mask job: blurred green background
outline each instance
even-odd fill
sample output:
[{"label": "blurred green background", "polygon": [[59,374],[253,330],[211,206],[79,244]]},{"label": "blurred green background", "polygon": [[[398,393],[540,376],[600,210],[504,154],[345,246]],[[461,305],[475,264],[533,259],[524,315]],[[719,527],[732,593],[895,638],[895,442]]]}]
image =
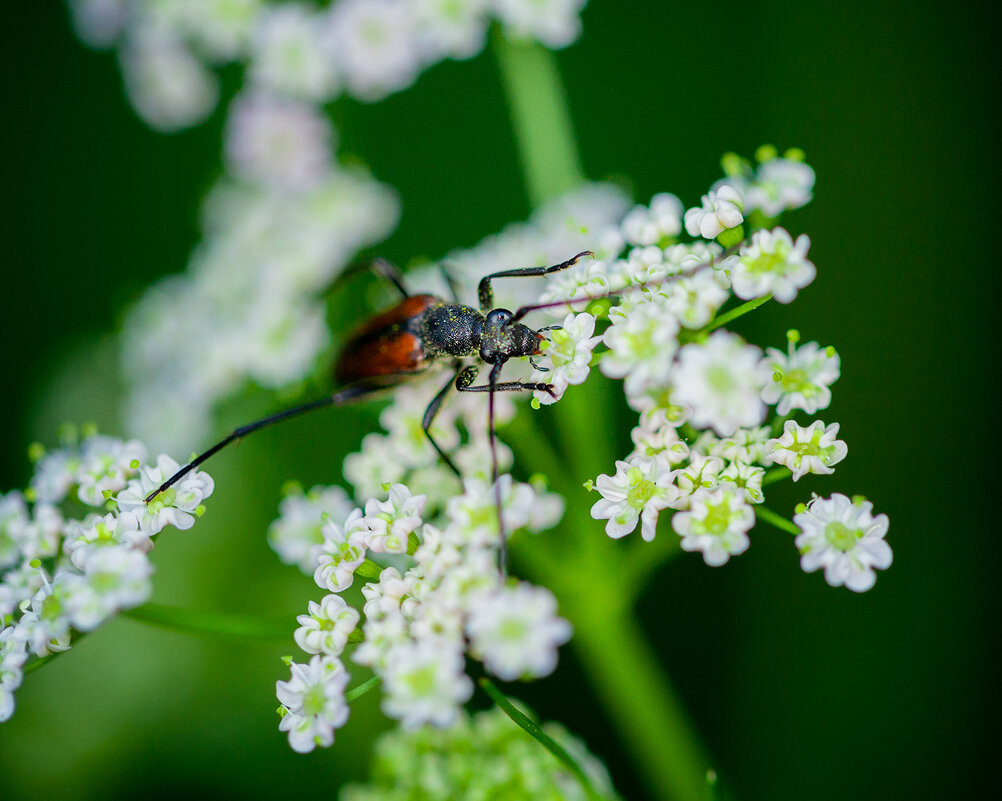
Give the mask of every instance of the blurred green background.
[{"label": "blurred green background", "polygon": [[[785,512],[812,491],[864,493],[890,518],[895,564],[863,597],[827,587],[820,575],[803,575],[787,536],[760,525],[747,554],[714,571],[692,554],[667,565],[642,600],[639,615],[737,799],[920,799],[974,797],[994,772],[998,549],[989,490],[990,423],[998,409],[997,266],[981,239],[997,228],[999,51],[987,4],[879,3],[662,4],[629,0],[591,0],[581,41],[559,56],[589,177],[629,176],[639,202],[668,189],[691,205],[719,174],[718,156],[728,149],[749,155],[763,142],[803,147],[818,176],[814,203],[785,221],[792,230],[809,232],[819,277],[791,308],[771,304],[736,327],[761,345],[780,345],[788,326],[840,349],[844,371],[824,421],[838,420],[851,453],[832,478],[785,485],[770,496],[770,506]],[[292,619],[315,594],[310,580],[277,563],[263,539],[285,479],[327,483],[376,417],[374,408],[303,419],[259,435],[212,462],[217,489],[203,526],[165,538],[157,549],[156,601],[289,620],[287,642],[251,643],[198,639],[118,620],[24,682],[14,718],[0,728],[0,795],[5,799],[173,798],[182,793],[217,798],[331,797],[344,778],[364,778],[372,739],[384,726],[372,694],[359,703],[333,749],[305,757],[293,754],[276,728],[274,680],[288,675],[278,656],[293,652]],[[52,444],[61,420],[97,420],[115,434],[114,332],[123,310],[153,279],[182,269],[196,240],[199,199],[218,173],[222,111],[197,130],[169,136],[149,132],[127,108],[114,56],[88,51],[73,38],[62,3],[10,4],[5,48],[6,265],[0,308],[6,379],[0,435],[0,488],[24,487],[30,472],[25,449],[35,439]],[[443,63],[424,74],[413,88],[372,107],[345,102],[334,111],[343,143],[402,194],[403,221],[381,252],[400,262],[470,244],[529,213],[493,56],[489,50],[470,63]],[[514,690],[546,719],[561,720],[604,758],[626,798],[646,796],[600,709],[580,701],[591,692],[567,649],[555,676]],[[262,392],[225,409],[220,431],[273,404]]]}]

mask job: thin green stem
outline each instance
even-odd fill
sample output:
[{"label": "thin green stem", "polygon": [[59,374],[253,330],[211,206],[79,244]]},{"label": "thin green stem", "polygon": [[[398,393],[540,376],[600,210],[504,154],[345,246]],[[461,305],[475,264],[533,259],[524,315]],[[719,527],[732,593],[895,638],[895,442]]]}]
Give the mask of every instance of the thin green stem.
[{"label": "thin green stem", "polygon": [[755,505],[754,509],[756,517],[764,521],[781,530],[794,535],[798,535],[802,533],[799,527],[786,518],[771,510],[760,505]]},{"label": "thin green stem", "polygon": [[588,797],[597,801],[603,801],[604,796],[595,789],[586,773],[563,747],[548,735],[533,721],[516,708],[494,684],[488,678],[481,678],[478,683],[500,709],[514,722],[536,740],[567,768],[570,773],[578,780]]},{"label": "thin green stem", "polygon": [[695,339],[731,322],[736,319],[750,312],[768,302],[772,297],[771,293],[766,295],[749,301],[716,318],[697,332],[693,338]]},{"label": "thin green stem", "polygon": [[764,475],[762,481],[762,485],[765,486],[772,484],[790,477],[792,473],[788,468],[782,467],[779,467],[768,470]]},{"label": "thin green stem", "polygon": [[529,197],[534,208],[584,182],[585,178],[580,163],[565,91],[552,53],[538,43],[527,41],[510,41],[496,28],[492,34],[492,41],[507,99]]},{"label": "thin green stem", "polygon": [[374,676],[346,691],[345,696],[346,701],[350,703],[377,687],[381,682],[381,678]]},{"label": "thin green stem", "polygon": [[29,661],[25,665],[23,669],[23,674],[28,674],[40,668],[60,656],[62,652],[53,652],[43,657]]},{"label": "thin green stem", "polygon": [[212,613],[148,603],[130,610],[122,611],[122,615],[136,621],[175,631],[205,635],[220,635],[243,639],[284,640],[288,639],[291,631],[290,619],[285,617],[278,619],[260,619],[248,616],[219,613]]}]

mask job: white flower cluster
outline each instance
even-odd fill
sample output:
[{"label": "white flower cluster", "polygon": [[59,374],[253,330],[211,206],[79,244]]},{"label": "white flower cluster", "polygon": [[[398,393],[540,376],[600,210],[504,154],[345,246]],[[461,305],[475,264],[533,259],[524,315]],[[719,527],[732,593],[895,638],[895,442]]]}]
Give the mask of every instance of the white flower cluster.
[{"label": "white flower cluster", "polygon": [[92,631],[118,612],[138,605],[150,598],[152,567],[147,555],[157,535],[168,525],[187,530],[204,511],[203,501],[213,493],[213,481],[205,472],[193,471],[147,505],[143,499],[180,467],[167,456],[159,455],[154,466],[145,464],[146,448],[136,440],[124,441],[90,432],[80,442],[68,435],[63,446],[46,454],[40,445],[32,448],[37,464],[28,491],[0,494],[0,722],[10,717],[14,708],[13,692],[20,685],[26,660],[68,650],[77,634]]},{"label": "white flower cluster", "polygon": [[[814,421],[805,427],[785,418],[798,409],[811,415],[831,404],[830,385],[840,376],[839,354],[814,342],[799,345],[799,333],[790,331],[788,352],[762,350],[714,324],[715,317],[732,296],[751,301],[771,296],[786,304],[815,277],[816,269],[806,258],[809,241],[803,234],[795,241],[784,228],[754,230],[762,214],[746,219],[743,212],[760,211],[764,182],[783,173],[790,180],[773,194],[782,198],[782,208],[766,207],[769,216],[808,202],[814,174],[802,161],[767,154],[761,168],[738,189],[726,183],[717,184],[699,207],[683,214],[682,202],[666,192],[655,196],[649,205],[624,210],[611,193],[589,213],[588,238],[563,244],[565,254],[584,244],[597,253],[550,277],[536,300],[516,296],[512,308],[531,302],[554,304],[550,311],[563,316],[562,326],[551,332],[531,381],[552,383],[554,394],[536,392],[536,403],[556,403],[569,385],[582,383],[595,363],[606,376],[623,379],[627,400],[642,416],[632,435],[636,448],[626,460],[617,462],[614,475],[599,475],[594,485],[603,497],[593,505],[592,517],[607,520],[606,533],[618,539],[640,526],[643,539],[654,539],[659,512],[670,508],[684,550],[700,550],[708,564],[720,565],[749,546],[747,534],[756,519],[752,505],[762,503],[766,468],[776,464],[788,467],[796,481],[809,473],[829,475],[848,450],[838,438],[839,425]],[[561,254],[543,253],[544,230],[535,222],[510,228],[474,250],[479,276],[501,265],[495,254],[505,254],[509,264],[558,263]],[[679,243],[684,217],[685,228],[692,236],[712,239],[728,228],[744,225],[750,238],[728,255],[717,242]],[[772,427],[765,425],[772,405],[777,414]],[[588,298],[606,300],[583,312]],[[752,205],[742,199],[742,192],[758,198]],[[613,211],[619,212],[619,224],[609,219]],[[586,303],[558,303],[581,299]]]},{"label": "white flower cluster", "polygon": [[735,190],[743,197],[745,215],[757,212],[767,219],[777,218],[781,213],[803,207],[812,200],[815,181],[815,172],[804,160],[804,153],[798,149],[790,149],[781,157],[773,146],[764,145],[756,153],[757,168],[748,161],[732,153],[724,156],[722,163],[727,176],[715,185],[718,190],[725,185]]},{"label": "white flower cluster", "polygon": [[[506,680],[545,676],[556,667],[558,647],[570,637],[570,625],[556,615],[556,602],[549,590],[524,583],[505,584],[497,568],[498,521],[493,488],[480,478],[465,479],[462,493],[448,500],[438,515],[425,519],[428,497],[414,494],[402,483],[391,486],[386,500],[371,499],[342,518],[328,515],[321,531],[322,541],[311,549],[315,582],[329,594],[319,603],[310,602],[308,614],[300,616],[294,640],[312,658],[308,664],[291,663],[292,679],[276,683],[282,716],[280,730],[287,731],[292,748],[303,753],[333,743],[335,731],[349,716],[344,693],[348,675],[341,658],[349,643],[360,643],[350,658],[383,679],[383,711],[410,730],[424,725],[450,726],[472,692],[472,682],[465,674],[465,653],[481,660],[488,671]],[[540,508],[553,504],[527,484],[513,484],[508,475],[501,477],[504,520],[509,531],[536,526]],[[350,588],[360,572],[373,579],[360,588],[365,601],[361,614],[339,594]],[[320,491],[313,491],[316,506],[323,504]],[[372,559],[394,562],[383,569]],[[299,510],[283,509],[301,518]]]},{"label": "white flower cluster", "polygon": [[[153,285],[127,316],[122,339],[122,363],[129,390],[125,408],[129,427],[154,447],[180,449],[196,447],[210,430],[213,407],[251,382],[270,388],[284,387],[308,376],[331,339],[322,293],[358,250],[382,238],[396,223],[397,208],[392,193],[360,170],[335,167],[297,140],[277,142],[286,134],[272,130],[277,140],[269,144],[269,133],[249,133],[243,146],[260,150],[275,144],[277,149],[265,158],[278,161],[244,169],[247,174],[286,176],[273,184],[223,178],[204,202],[203,238],[192,255],[187,272]],[[235,104],[236,113],[250,115],[289,112],[291,105],[249,97],[247,107]],[[327,121],[318,117],[312,122],[329,128]],[[313,113],[304,107],[291,113]],[[290,131],[301,124],[289,121]]]},{"label": "white flower cluster", "polygon": [[570,45],[581,33],[580,13],[587,0],[336,0],[330,3],[254,0],[68,0],[77,36],[95,48],[118,47],[129,97],[138,114],[154,129],[170,131],[198,124],[211,114],[219,98],[218,64],[245,63],[249,85],[286,98],[324,104],[345,92],[361,100],[374,101],[411,86],[422,71],[447,58],[468,59],[482,51],[490,22],[497,19],[512,38],[535,39],[550,48]]}]

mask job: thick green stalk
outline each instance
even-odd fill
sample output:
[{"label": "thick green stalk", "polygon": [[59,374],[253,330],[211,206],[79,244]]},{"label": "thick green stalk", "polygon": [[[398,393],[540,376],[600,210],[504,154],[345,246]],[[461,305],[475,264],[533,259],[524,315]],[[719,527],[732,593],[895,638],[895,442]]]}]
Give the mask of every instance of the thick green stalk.
[{"label": "thick green stalk", "polygon": [[685,801],[703,801],[710,797],[706,777],[710,764],[681,703],[635,622],[633,610],[613,602],[603,603],[602,594],[593,587],[570,596],[563,595],[561,609],[575,624],[575,633],[571,642],[579,654],[585,670],[651,790],[652,797]]},{"label": "thick green stalk", "polygon": [[571,119],[564,89],[552,53],[537,43],[529,41],[510,41],[495,28],[492,40],[506,94],[529,197],[533,207],[537,208],[546,201],[573,188],[585,180],[578,156]]}]

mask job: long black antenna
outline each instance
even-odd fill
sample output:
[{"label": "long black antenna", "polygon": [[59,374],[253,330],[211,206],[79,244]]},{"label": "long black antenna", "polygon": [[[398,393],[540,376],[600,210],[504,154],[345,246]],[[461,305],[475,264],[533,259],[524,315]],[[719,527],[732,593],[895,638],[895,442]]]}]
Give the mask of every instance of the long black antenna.
[{"label": "long black antenna", "polygon": [[325,397],[299,406],[293,407],[235,429],[230,434],[185,465],[145,498],[145,503],[149,502],[226,446],[253,432],[273,424],[314,410],[331,406],[341,406],[385,388],[384,387],[361,384],[348,386]]}]

